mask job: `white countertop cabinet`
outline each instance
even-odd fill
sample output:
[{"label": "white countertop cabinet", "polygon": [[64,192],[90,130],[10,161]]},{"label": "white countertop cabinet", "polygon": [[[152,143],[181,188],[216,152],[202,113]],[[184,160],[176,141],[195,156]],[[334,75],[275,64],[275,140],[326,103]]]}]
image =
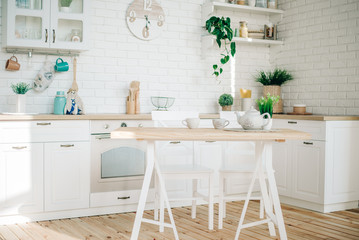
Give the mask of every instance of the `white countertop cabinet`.
[{"label": "white countertop cabinet", "polygon": [[73,1],[69,8],[68,12],[64,12],[59,0],[52,1],[38,0],[28,1],[2,0],[2,15],[3,29],[2,34],[3,36],[2,47],[12,50],[21,49],[61,50],[72,51],[80,51],[88,49],[89,31],[89,8],[90,0],[79,0]]},{"label": "white countertop cabinet", "polygon": [[359,169],[359,149],[355,143],[359,142],[359,121],[318,121],[296,120],[279,120],[275,119],[273,128],[291,128],[308,132],[312,134],[313,139],[309,141],[289,141],[285,144],[279,143],[274,146],[273,154],[273,158],[275,173],[278,184],[278,189],[282,202],[322,212],[328,212],[353,208],[358,207],[359,193],[359,176],[357,172]]},{"label": "white countertop cabinet", "polygon": [[43,146],[41,143],[13,143],[11,144],[0,144],[0,216],[12,215],[30,213],[43,212]]}]

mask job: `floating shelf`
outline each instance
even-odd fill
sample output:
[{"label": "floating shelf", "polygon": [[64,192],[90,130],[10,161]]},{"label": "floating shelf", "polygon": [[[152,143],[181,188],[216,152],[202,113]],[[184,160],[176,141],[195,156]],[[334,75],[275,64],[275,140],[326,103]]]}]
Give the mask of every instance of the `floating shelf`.
[{"label": "floating shelf", "polygon": [[[232,41],[242,43],[253,44],[272,45],[283,45],[284,42],[280,40],[274,40],[260,39],[246,38],[234,37],[232,40]],[[202,36],[202,47],[204,48],[208,48],[212,47],[215,42],[215,37],[211,35],[205,35],[207,36]]]},{"label": "floating shelf", "polygon": [[251,13],[269,15],[274,15],[283,14],[284,12],[283,10],[266,8],[256,7],[252,7],[244,5],[233,4],[217,2],[208,2],[202,6],[203,12],[203,13],[207,15],[207,16],[214,12],[215,9],[225,10]]}]

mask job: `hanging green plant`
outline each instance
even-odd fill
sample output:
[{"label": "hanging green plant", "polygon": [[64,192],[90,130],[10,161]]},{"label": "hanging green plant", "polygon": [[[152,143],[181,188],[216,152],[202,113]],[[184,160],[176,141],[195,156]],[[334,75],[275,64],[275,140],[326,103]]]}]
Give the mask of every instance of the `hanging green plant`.
[{"label": "hanging green plant", "polygon": [[[213,70],[214,70],[213,74],[217,77],[221,74],[222,74],[223,70],[222,66],[227,63],[230,59],[230,54],[233,58],[234,57],[236,52],[236,46],[235,42],[232,42],[233,36],[233,31],[230,26],[231,22],[230,18],[218,17],[214,16],[212,17],[206,21],[206,30],[211,34],[215,36],[216,36],[216,41],[220,49],[222,45],[222,40],[224,43],[224,48],[225,46],[224,52],[220,55],[222,56],[220,60],[221,65],[220,67],[218,63],[213,65]],[[230,49],[227,47],[230,46]]]}]

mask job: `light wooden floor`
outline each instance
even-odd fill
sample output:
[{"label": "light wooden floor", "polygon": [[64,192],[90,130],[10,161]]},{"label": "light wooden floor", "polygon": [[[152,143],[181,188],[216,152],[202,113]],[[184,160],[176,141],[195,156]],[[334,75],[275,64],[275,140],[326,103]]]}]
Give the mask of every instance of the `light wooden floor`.
[{"label": "light wooden floor", "polygon": [[[131,232],[135,214],[133,213],[127,213],[125,214],[117,214],[50,221],[12,225],[0,226],[0,239],[11,240],[15,239],[28,240],[32,239],[37,240],[47,239],[52,240],[73,240],[84,239],[88,240],[97,239],[103,240],[114,239],[129,239]],[[283,212],[285,219],[287,233],[289,239],[297,240],[336,239],[344,240],[348,239],[359,240],[359,209],[323,214],[292,207],[287,205],[282,205]],[[207,231],[207,206],[199,206],[197,219],[191,219],[190,214],[190,208],[177,208],[173,210],[175,220],[179,233],[180,239],[187,240],[215,240],[234,239],[240,213],[242,206],[242,202],[228,203],[227,212],[227,217],[224,223],[224,228],[221,230]],[[142,224],[139,240],[165,240],[173,239],[172,229],[165,229],[165,233],[158,233],[158,227],[147,223]],[[260,225],[260,226],[244,229],[240,235],[240,239],[258,239],[262,240],[279,238],[269,236],[267,225]],[[251,202],[246,221],[257,220],[259,206],[258,202]],[[145,215],[151,219],[153,216],[153,211],[146,211]],[[217,227],[217,217],[215,220],[215,230]],[[217,214],[217,204],[215,209]],[[219,216],[215,213],[215,217]]]}]

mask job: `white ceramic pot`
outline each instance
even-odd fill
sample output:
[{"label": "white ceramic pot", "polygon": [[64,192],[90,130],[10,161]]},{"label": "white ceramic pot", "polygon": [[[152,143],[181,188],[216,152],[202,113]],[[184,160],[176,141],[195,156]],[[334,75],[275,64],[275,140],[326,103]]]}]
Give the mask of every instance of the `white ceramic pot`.
[{"label": "white ceramic pot", "polygon": [[248,0],[248,5],[251,7],[255,7],[256,1],[257,0]]},{"label": "white ceramic pot", "polygon": [[263,126],[263,130],[271,130],[272,124],[272,118],[268,119],[265,119],[269,121],[268,122],[267,124]]},{"label": "white ceramic pot", "polygon": [[71,11],[70,7],[62,7],[60,8],[61,12],[66,12],[67,13],[71,12]]},{"label": "white ceramic pot", "polygon": [[26,103],[26,95],[24,94],[17,94],[16,97],[16,112],[19,113],[25,113]]}]

